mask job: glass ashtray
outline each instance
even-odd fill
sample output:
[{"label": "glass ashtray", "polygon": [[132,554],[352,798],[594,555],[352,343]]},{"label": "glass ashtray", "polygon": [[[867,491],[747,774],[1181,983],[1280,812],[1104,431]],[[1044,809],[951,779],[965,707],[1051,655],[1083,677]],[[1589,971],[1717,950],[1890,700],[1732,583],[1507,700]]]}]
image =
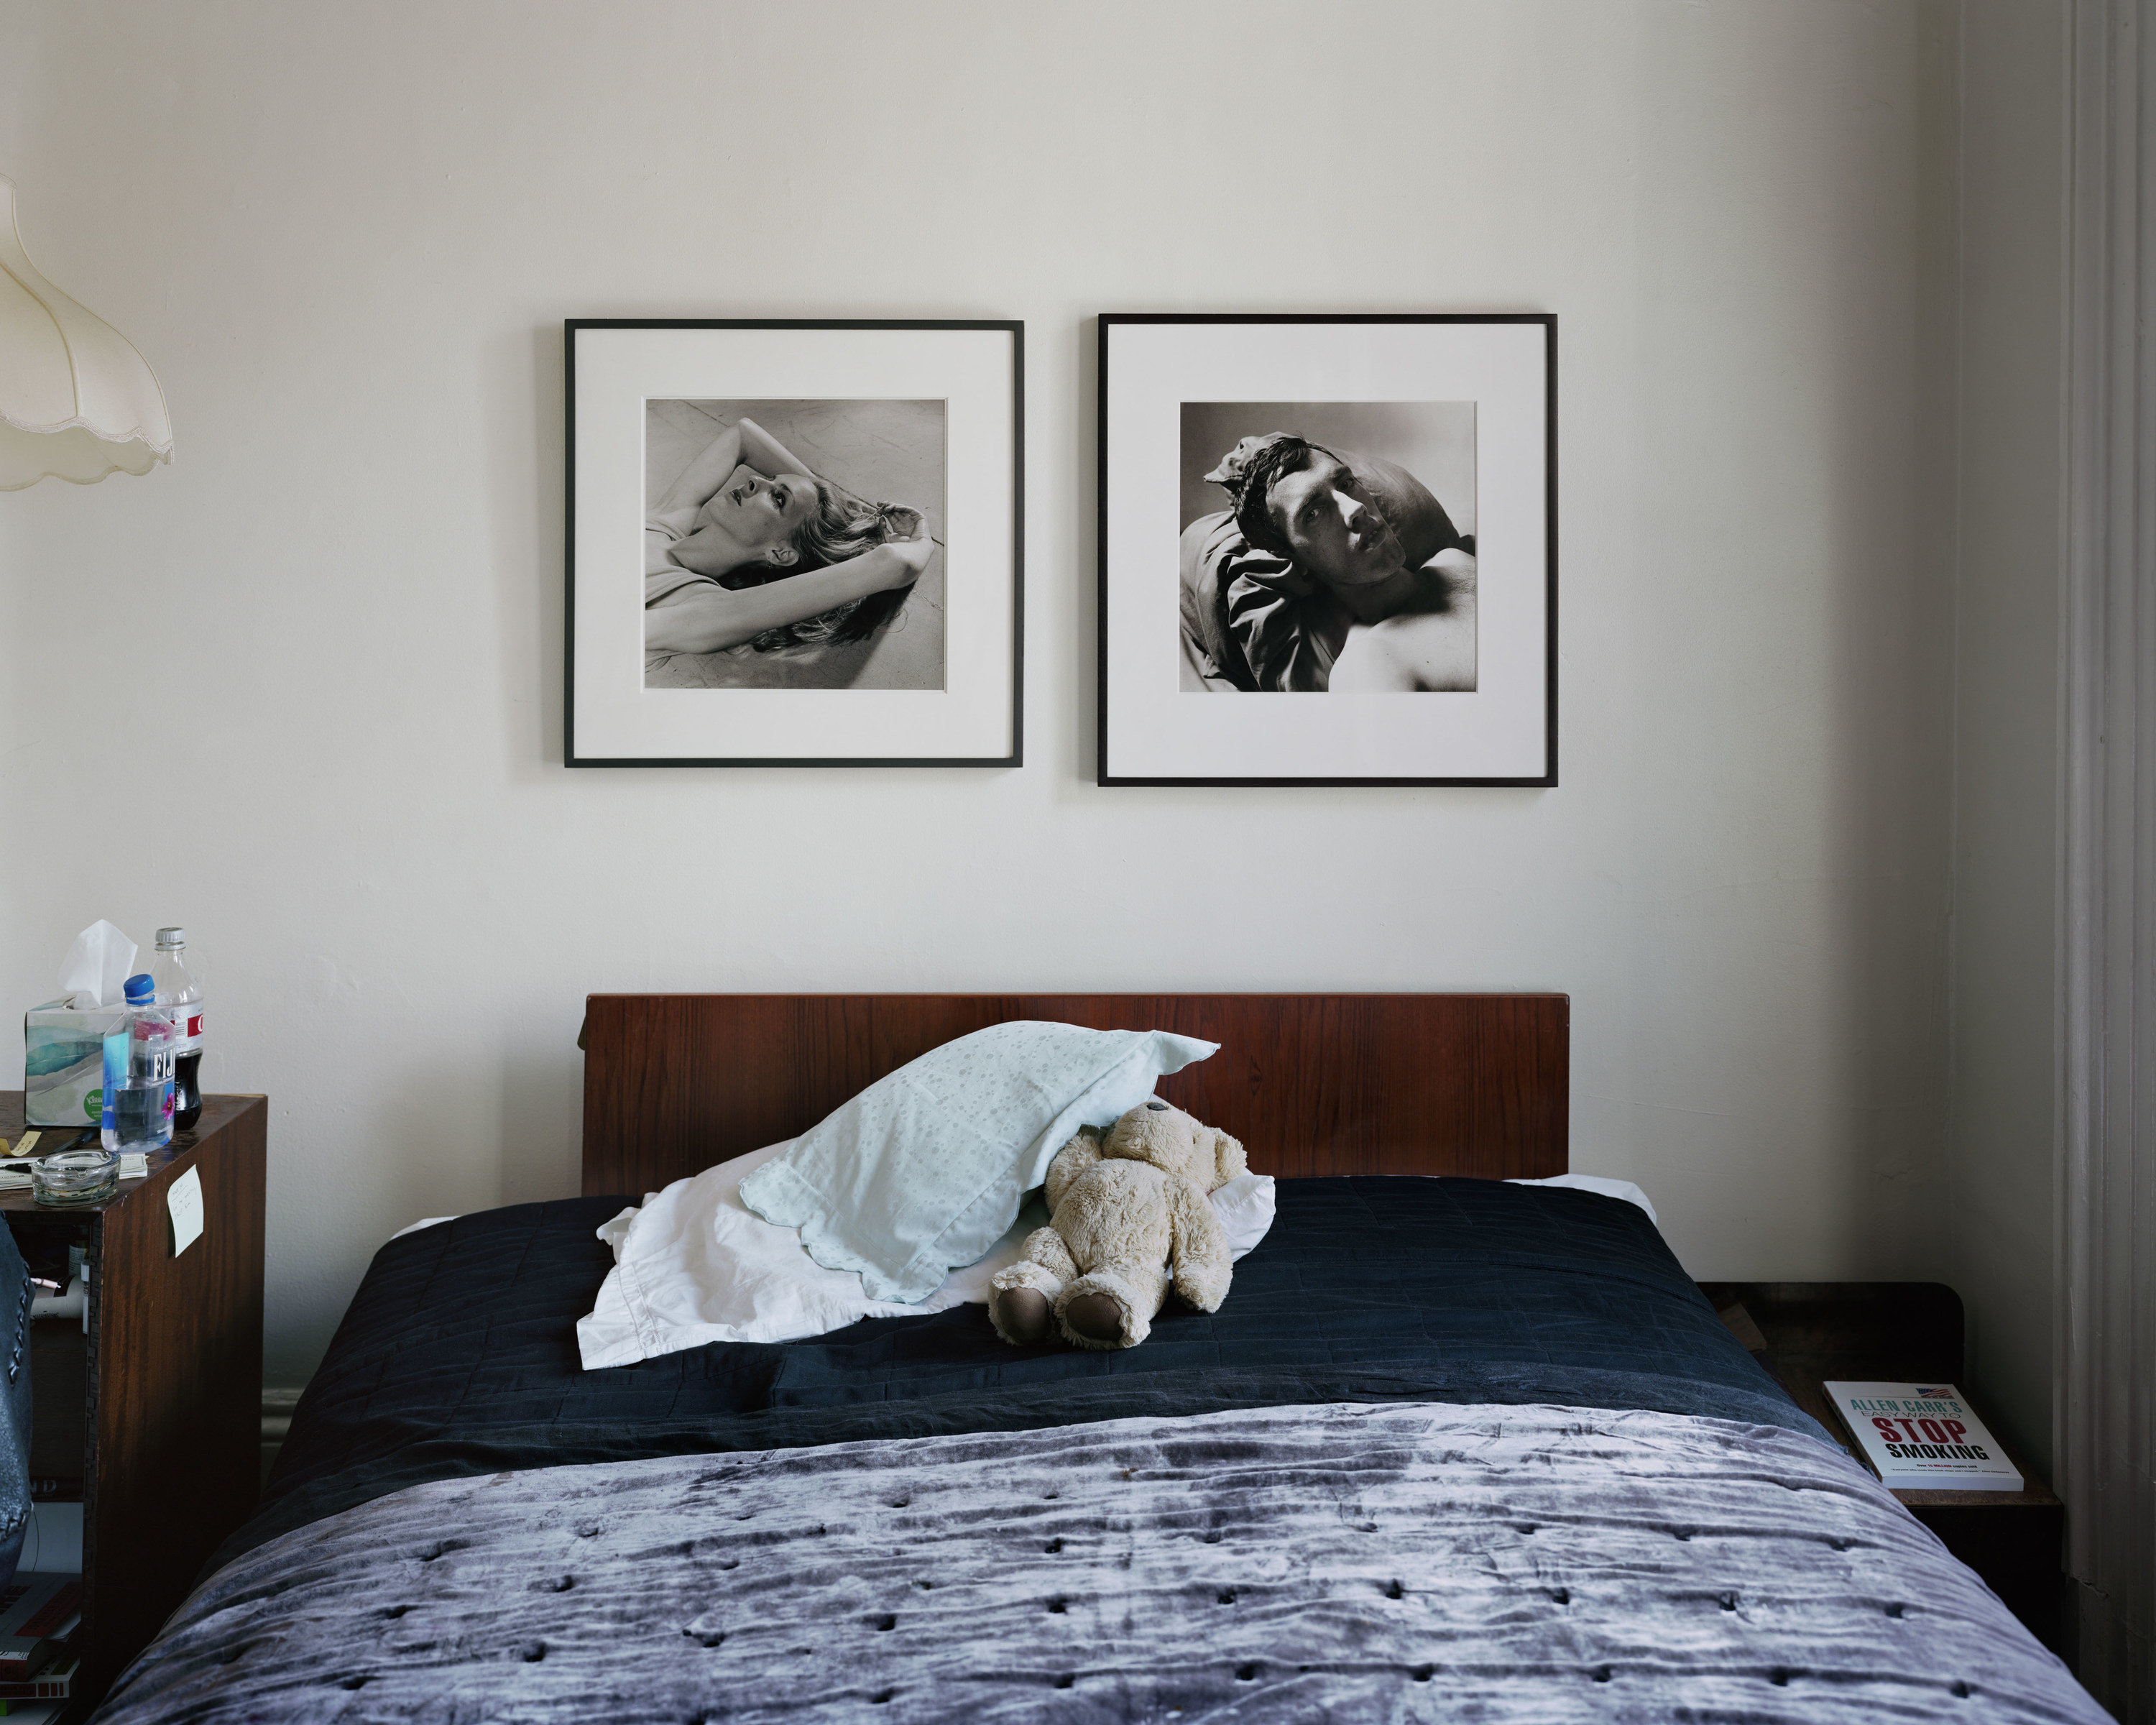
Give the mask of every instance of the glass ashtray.
[{"label": "glass ashtray", "polygon": [[32,1161],[31,1170],[34,1200],[39,1204],[61,1206],[94,1203],[110,1196],[116,1189],[121,1163],[119,1153],[95,1147],[60,1152]]}]

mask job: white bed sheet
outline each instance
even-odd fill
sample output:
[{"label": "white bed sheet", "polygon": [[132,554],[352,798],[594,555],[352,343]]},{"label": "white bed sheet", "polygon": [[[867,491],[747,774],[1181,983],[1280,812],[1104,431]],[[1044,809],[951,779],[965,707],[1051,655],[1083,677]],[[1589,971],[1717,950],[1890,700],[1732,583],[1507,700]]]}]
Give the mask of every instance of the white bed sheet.
[{"label": "white bed sheet", "polygon": [[1588,1191],[1631,1203],[1642,1209],[1658,1227],[1659,1219],[1654,1207],[1640,1187],[1630,1182],[1604,1177],[1568,1173],[1561,1176],[1532,1179],[1512,1179],[1506,1183],[1564,1188]]}]

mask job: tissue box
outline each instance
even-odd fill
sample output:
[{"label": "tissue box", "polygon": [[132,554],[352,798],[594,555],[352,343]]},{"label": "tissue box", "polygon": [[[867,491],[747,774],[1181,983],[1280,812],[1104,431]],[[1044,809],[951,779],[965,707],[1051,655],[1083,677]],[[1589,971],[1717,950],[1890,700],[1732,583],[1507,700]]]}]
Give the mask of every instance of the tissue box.
[{"label": "tissue box", "polygon": [[100,1119],[103,1082],[102,1043],[105,1034],[121,1027],[126,1015],[124,1006],[76,1009],[56,1001],[31,1009],[26,1014],[25,1123],[32,1127],[95,1125]]}]

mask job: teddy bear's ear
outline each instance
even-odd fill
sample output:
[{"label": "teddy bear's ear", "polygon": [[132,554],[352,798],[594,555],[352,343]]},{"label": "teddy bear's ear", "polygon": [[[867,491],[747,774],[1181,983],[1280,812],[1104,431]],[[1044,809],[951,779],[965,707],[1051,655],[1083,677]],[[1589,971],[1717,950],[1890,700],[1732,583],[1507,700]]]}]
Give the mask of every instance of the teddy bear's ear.
[{"label": "teddy bear's ear", "polygon": [[1218,1128],[1212,1128],[1215,1169],[1213,1184],[1214,1189],[1249,1172],[1244,1149],[1239,1141]]}]

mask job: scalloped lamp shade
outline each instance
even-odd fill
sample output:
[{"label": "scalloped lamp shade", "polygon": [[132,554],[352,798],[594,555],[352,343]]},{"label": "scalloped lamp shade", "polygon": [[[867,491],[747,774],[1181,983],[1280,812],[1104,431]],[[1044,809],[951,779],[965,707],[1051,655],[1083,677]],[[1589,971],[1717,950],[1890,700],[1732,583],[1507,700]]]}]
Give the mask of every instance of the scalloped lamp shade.
[{"label": "scalloped lamp shade", "polygon": [[146,362],[126,339],[45,280],[28,260],[15,220],[13,182],[0,175],[0,490],[22,489],[48,475],[89,485],[117,470],[141,475],[170,456],[173,440],[162,392]]}]

